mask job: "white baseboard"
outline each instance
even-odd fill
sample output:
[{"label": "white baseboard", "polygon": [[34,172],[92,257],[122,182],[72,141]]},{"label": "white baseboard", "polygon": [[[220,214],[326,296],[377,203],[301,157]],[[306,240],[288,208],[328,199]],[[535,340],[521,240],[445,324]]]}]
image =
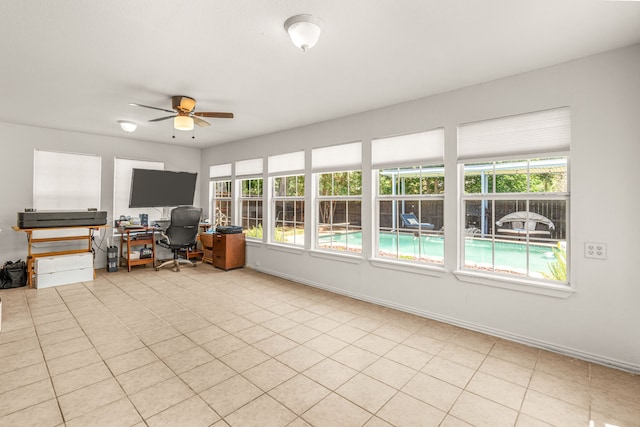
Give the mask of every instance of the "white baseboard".
[{"label": "white baseboard", "polygon": [[631,364],[623,361],[585,352],[571,348],[534,339],[524,336],[472,323],[426,311],[420,310],[392,302],[357,293],[347,291],[316,282],[257,266],[251,266],[250,268],[260,272],[331,292],[378,305],[453,325],[474,331],[483,333],[507,340],[557,353],[606,366],[637,374],[640,373],[640,365]]}]

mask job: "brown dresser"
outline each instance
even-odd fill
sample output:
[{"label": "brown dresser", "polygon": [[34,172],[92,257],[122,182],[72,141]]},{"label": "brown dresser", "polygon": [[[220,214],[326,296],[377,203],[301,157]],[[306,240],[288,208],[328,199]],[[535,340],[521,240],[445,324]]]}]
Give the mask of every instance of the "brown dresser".
[{"label": "brown dresser", "polygon": [[242,267],[245,265],[245,236],[242,232],[238,234],[213,234],[213,266],[226,270]]}]

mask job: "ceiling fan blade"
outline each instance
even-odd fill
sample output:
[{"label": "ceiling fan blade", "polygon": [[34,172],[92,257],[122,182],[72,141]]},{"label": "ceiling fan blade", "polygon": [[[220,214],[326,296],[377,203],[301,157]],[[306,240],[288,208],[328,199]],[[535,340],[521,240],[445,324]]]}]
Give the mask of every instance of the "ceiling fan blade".
[{"label": "ceiling fan blade", "polygon": [[211,125],[210,123],[198,117],[193,116],[192,118],[193,118],[195,124],[201,127],[207,127]]},{"label": "ceiling fan blade", "polygon": [[149,122],[156,122],[165,120],[176,117],[178,115],[171,115],[173,116],[168,116],[155,119],[149,120]]},{"label": "ceiling fan blade", "polygon": [[220,118],[234,118],[234,114],[233,113],[221,112],[196,112],[191,114],[201,117]]},{"label": "ceiling fan blade", "polygon": [[156,107],[139,104],[133,103],[131,103],[128,105],[140,107],[153,109],[167,112],[172,113],[176,112],[174,111]]}]

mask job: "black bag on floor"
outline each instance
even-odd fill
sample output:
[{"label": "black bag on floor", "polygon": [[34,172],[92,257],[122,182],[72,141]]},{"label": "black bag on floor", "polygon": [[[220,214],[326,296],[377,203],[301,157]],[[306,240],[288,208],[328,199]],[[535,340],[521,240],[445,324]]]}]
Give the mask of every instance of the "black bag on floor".
[{"label": "black bag on floor", "polygon": [[4,289],[25,286],[27,282],[26,262],[19,260],[15,262],[9,261],[6,262],[0,271],[0,288]]}]

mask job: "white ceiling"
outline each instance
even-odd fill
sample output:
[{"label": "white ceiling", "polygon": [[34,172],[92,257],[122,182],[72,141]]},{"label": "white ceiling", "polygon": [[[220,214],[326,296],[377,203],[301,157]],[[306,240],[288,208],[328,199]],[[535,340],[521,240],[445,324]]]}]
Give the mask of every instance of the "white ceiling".
[{"label": "white ceiling", "polygon": [[[179,145],[206,147],[352,114],[511,75],[640,42],[640,1],[554,0],[120,0],[2,0],[0,7],[0,100],[0,121]],[[147,121],[168,114],[128,105],[136,103],[171,109],[171,95],[187,95],[197,99],[196,111],[231,111],[235,119],[210,119],[212,126],[191,132],[177,132],[172,140],[172,120],[151,123]],[[302,13],[317,15],[325,24],[318,44],[306,54],[294,47],[282,25],[288,17]],[[130,120],[139,124],[138,131],[129,135],[120,130],[116,120]]]}]

